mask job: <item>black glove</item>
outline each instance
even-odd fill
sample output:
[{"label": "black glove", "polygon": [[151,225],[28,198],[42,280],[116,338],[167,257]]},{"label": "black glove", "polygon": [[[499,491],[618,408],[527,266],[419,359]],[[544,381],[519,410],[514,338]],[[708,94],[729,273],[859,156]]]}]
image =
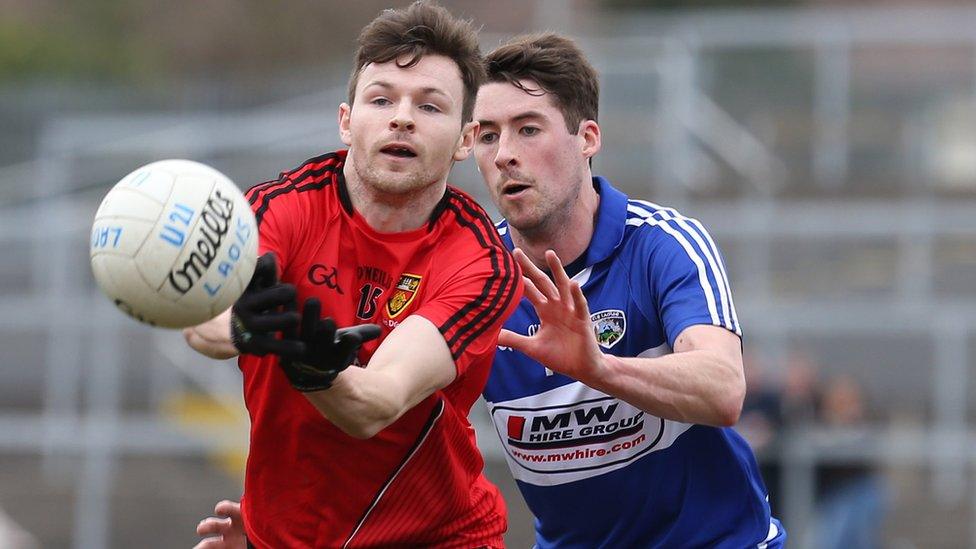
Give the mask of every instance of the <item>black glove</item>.
[{"label": "black glove", "polygon": [[293,285],[278,283],[275,256],[270,252],[259,257],[252,277],[245,291],[232,307],[231,320],[231,339],[233,344],[240,352],[261,356],[268,354],[295,357],[303,356],[303,344],[291,338],[277,339],[276,333],[293,331],[298,326],[299,318],[297,311],[296,290]]},{"label": "black glove", "polygon": [[293,387],[302,392],[310,392],[328,389],[339,374],[354,362],[362,344],[379,337],[381,330],[377,324],[364,324],[337,330],[335,322],[330,318],[321,319],[321,305],[317,298],[308,298],[303,306],[300,341],[304,348],[304,355],[294,361],[283,356],[279,363]]}]

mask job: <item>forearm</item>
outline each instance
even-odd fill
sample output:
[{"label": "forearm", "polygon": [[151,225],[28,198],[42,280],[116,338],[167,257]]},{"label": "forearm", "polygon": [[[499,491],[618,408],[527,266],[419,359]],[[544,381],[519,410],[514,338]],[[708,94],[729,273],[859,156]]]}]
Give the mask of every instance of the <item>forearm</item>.
[{"label": "forearm", "polygon": [[350,436],[363,439],[371,437],[400,417],[409,407],[407,402],[403,399],[393,379],[382,371],[371,371],[365,368],[351,367],[341,373],[334,382],[331,388],[321,391],[304,393],[306,397],[324,417]]},{"label": "forearm", "polygon": [[738,419],[745,393],[745,382],[740,369],[732,360],[717,352],[709,350],[692,350],[684,352],[677,352],[655,358],[619,357],[605,354],[599,368],[594,368],[584,383],[607,394],[615,396],[655,416],[682,422],[719,426],[732,426]]},{"label": "forearm", "polygon": [[331,388],[321,391],[305,393],[310,402],[328,419],[349,435],[358,438],[369,438],[395,421],[407,411],[436,391],[450,384],[456,376],[456,368],[449,349],[436,327],[423,317],[412,315],[404,320],[384,341],[373,355],[367,368],[350,367],[338,375]]}]

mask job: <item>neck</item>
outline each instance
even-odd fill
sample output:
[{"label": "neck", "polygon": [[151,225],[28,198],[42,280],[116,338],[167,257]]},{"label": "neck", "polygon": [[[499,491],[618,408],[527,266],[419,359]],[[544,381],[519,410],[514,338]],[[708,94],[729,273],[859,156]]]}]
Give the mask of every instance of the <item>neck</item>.
[{"label": "neck", "polygon": [[401,193],[390,193],[371,186],[361,180],[349,161],[343,167],[343,172],[349,197],[354,210],[360,214],[371,228],[379,232],[392,233],[409,231],[420,228],[428,222],[434,209],[445,193],[446,187],[446,178],[417,190]]},{"label": "neck", "polygon": [[524,252],[533,263],[543,269],[548,270],[545,260],[545,252],[550,249],[555,252],[564,266],[575,260],[583,254],[591,242],[595,229],[600,199],[599,195],[593,187],[591,177],[587,173],[587,179],[581,187],[581,192],[565,215],[554,216],[538,227],[523,232],[510,226],[513,243]]}]

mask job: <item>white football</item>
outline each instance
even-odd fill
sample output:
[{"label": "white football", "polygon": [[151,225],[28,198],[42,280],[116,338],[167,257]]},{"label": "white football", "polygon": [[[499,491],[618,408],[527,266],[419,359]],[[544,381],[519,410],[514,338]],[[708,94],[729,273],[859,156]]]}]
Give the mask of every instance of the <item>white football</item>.
[{"label": "white football", "polygon": [[137,320],[155,326],[171,328],[188,327],[207,321],[229,308],[242,293],[254,271],[258,248],[257,224],[247,200],[231,180],[215,169],[193,161],[173,159],[151,163],[132,172],[116,184],[105,197],[95,215],[90,244],[90,258],[94,276],[101,290],[124,312]]}]

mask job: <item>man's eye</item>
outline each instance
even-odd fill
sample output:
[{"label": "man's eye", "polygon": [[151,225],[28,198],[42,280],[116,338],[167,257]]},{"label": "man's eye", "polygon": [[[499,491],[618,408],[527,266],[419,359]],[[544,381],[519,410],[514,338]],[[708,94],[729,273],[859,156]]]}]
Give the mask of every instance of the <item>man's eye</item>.
[{"label": "man's eye", "polygon": [[439,108],[433,105],[427,104],[425,104],[420,106],[421,109],[426,111],[429,112],[440,112]]},{"label": "man's eye", "polygon": [[524,135],[531,136],[536,134],[540,131],[538,128],[532,127],[524,127],[520,130]]},{"label": "man's eye", "polygon": [[380,106],[384,106],[392,103],[387,99],[382,97],[379,97],[374,99],[369,103]]},{"label": "man's eye", "polygon": [[490,144],[494,142],[497,138],[496,134],[484,132],[480,135],[479,139],[481,143],[486,144]]}]

